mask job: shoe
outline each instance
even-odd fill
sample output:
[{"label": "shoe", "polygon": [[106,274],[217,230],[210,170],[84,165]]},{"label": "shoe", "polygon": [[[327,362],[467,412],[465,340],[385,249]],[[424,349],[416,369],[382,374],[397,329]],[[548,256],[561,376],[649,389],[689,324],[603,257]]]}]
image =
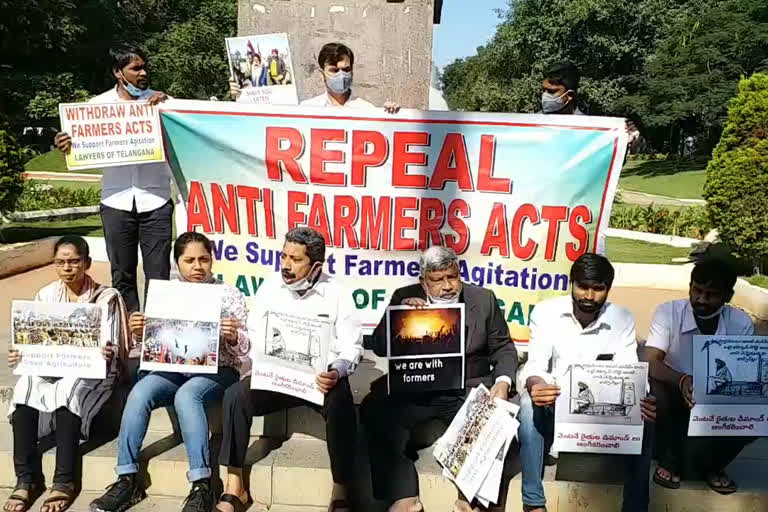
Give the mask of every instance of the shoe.
[{"label": "shoe", "polygon": [[140,486],[135,475],[123,475],[114,483],[107,487],[107,491],[99,498],[92,501],[89,508],[90,512],[123,512],[146,498],[145,490]]},{"label": "shoe", "polygon": [[182,512],[209,512],[213,509],[214,503],[213,493],[211,488],[210,479],[204,479],[193,482],[190,492],[183,503]]}]

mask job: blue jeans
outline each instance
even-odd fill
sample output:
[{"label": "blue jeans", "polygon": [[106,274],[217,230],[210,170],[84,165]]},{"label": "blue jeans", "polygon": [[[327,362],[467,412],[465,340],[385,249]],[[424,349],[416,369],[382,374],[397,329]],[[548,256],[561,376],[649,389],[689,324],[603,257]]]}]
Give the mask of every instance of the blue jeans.
[{"label": "blue jeans", "polygon": [[209,430],[206,412],[207,407],[222,400],[226,388],[238,381],[239,373],[232,368],[220,367],[217,374],[189,376],[181,373],[153,372],[142,377],[130,392],[122,417],[118,443],[118,457],[116,472],[119,476],[138,473],[139,467],[139,454],[147,429],[152,409],[173,406],[176,412],[189,461],[188,481],[193,482],[211,476],[208,436]]},{"label": "blue jeans", "polygon": [[[545,507],[546,501],[542,480],[545,450],[551,447],[554,430],[554,407],[539,407],[534,405],[528,393],[524,392],[521,396],[519,417],[520,425],[518,432],[520,444],[520,455],[522,470],[522,503],[534,507]],[[649,501],[649,478],[654,432],[653,425],[646,422],[644,427],[642,453],[638,455],[611,456],[624,458],[624,483],[622,512],[647,512]]]}]

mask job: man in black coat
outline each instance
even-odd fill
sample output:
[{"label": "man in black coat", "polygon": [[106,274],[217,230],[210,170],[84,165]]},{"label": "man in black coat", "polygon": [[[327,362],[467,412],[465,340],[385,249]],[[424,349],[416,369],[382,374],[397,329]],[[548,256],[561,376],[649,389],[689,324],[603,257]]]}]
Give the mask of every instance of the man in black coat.
[{"label": "man in black coat", "polygon": [[[464,303],[465,308],[465,388],[446,391],[434,391],[387,394],[386,376],[372,383],[370,393],[362,404],[362,420],[369,437],[369,448],[374,496],[390,503],[389,512],[420,512],[423,508],[419,499],[418,477],[413,461],[407,454],[411,435],[416,428],[436,419],[443,425],[437,435],[442,435],[462,405],[467,394],[472,388],[482,384],[489,388],[492,396],[506,400],[511,396],[518,363],[517,351],[510,339],[508,327],[493,292],[461,281],[458,258],[452,250],[444,247],[432,247],[423,253],[420,261],[421,273],[419,283],[398,289],[393,295],[389,306],[405,305],[419,308],[429,305]],[[374,331],[374,352],[381,357],[387,357],[387,324],[385,316]],[[511,476],[506,467],[497,507],[492,510],[504,510],[508,481]],[[460,495],[455,510],[474,510]]]}]

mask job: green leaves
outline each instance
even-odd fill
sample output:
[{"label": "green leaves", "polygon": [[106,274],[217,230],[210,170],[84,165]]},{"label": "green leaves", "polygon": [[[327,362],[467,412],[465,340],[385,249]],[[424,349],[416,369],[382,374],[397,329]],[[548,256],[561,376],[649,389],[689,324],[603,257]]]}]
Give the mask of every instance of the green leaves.
[{"label": "green leaves", "polygon": [[14,211],[17,201],[23,190],[24,186],[23,172],[26,159],[26,155],[23,149],[19,146],[14,138],[4,129],[0,127],[0,214],[5,214]]}]

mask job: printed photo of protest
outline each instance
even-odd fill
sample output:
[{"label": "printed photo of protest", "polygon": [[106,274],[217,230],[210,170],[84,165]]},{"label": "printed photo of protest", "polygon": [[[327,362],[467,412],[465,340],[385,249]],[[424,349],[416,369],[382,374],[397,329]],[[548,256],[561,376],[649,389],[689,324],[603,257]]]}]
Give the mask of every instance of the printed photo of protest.
[{"label": "printed photo of protest", "polygon": [[90,347],[99,347],[101,338],[102,309],[94,304],[83,304],[49,303],[26,301],[14,301],[12,307],[13,343],[17,345]]},{"label": "printed photo of protest", "polygon": [[243,89],[254,87],[277,86],[294,84],[294,76],[292,63],[288,45],[288,40],[286,34],[270,34],[264,35],[230,38],[226,39],[230,68],[231,78]]},{"label": "printed photo of protest", "polygon": [[153,365],[152,369],[158,369],[156,364],[183,365],[195,367],[216,367],[218,363],[219,331],[219,323],[171,319],[160,319],[147,317],[143,340],[142,353],[142,367],[147,363]]},{"label": "printed photo of protest", "polygon": [[462,309],[455,307],[441,307],[437,308],[413,309],[392,308],[388,309],[390,336],[390,357],[417,355],[446,354],[455,354],[461,352],[461,344],[463,324]]}]

